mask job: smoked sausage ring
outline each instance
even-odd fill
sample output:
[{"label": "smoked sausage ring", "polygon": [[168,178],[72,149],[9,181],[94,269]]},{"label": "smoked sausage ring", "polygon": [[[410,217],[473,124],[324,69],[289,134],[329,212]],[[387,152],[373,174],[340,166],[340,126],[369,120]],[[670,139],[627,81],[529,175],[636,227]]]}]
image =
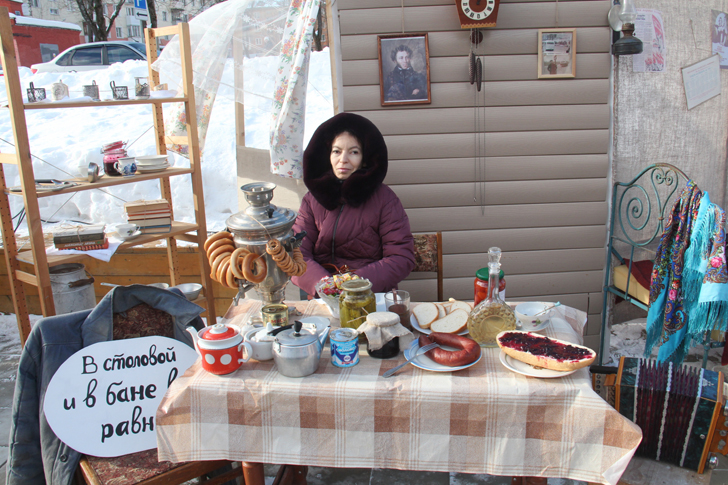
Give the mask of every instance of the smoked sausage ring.
[{"label": "smoked sausage ring", "polygon": [[442,348],[436,348],[426,352],[426,355],[435,362],[442,365],[453,367],[467,365],[472,363],[478,360],[481,354],[481,349],[477,342],[469,338],[453,334],[438,332],[433,332],[428,335],[421,335],[419,338],[419,346],[423,347],[433,342],[442,345],[459,349],[454,351],[446,350]]},{"label": "smoked sausage ring", "polygon": [[[242,271],[245,278],[248,281],[255,284],[261,283],[267,275],[267,268],[264,257],[255,253],[251,253],[246,255],[243,261],[242,267]],[[253,267],[255,267],[255,273]]]}]

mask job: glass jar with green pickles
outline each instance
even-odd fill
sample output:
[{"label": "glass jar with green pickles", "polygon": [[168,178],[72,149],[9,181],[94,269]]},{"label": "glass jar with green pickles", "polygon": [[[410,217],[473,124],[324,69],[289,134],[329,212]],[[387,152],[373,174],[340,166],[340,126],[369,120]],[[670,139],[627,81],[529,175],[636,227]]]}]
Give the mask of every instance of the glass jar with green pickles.
[{"label": "glass jar with green pickles", "polygon": [[347,281],[341,284],[342,293],[339,298],[340,323],[341,327],[346,327],[356,329],[366,321],[366,317],[370,313],[376,312],[376,302],[374,293],[371,290],[372,285],[369,280],[361,278]]}]

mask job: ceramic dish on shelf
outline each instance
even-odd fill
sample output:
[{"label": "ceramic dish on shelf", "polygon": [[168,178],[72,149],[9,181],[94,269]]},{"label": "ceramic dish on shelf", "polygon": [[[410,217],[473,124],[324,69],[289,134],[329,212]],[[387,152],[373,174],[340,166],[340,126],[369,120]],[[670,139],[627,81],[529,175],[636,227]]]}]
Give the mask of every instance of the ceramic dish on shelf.
[{"label": "ceramic dish on shelf", "polygon": [[141,229],[139,229],[130,235],[123,235],[118,232],[113,233],[114,237],[115,237],[120,240],[125,242],[133,239],[141,235]]},{"label": "ceramic dish on shelf", "polygon": [[163,166],[147,167],[138,166],[137,168],[137,172],[142,173],[153,173],[160,172],[166,170],[170,166],[167,164]]},{"label": "ceramic dish on shelf", "polygon": [[[412,312],[411,313],[410,318],[411,324],[413,328],[421,333],[429,335],[432,331],[433,330],[421,328],[418,323],[416,318]],[[469,332],[466,327],[466,329],[457,334],[463,336],[468,334]]]},{"label": "ceramic dish on shelf", "polygon": [[501,362],[505,367],[513,372],[526,376],[540,378],[557,378],[566,376],[576,372],[577,369],[569,371],[559,371],[548,369],[534,367],[530,365],[513,358],[501,351],[499,357]]},{"label": "ceramic dish on shelf", "polygon": [[149,155],[147,156],[141,156],[135,157],[137,165],[149,166],[150,165],[158,165],[167,162],[168,155]]},{"label": "ceramic dish on shelf", "polygon": [[[482,351],[477,360],[470,364],[459,366],[448,366],[437,363],[432,360],[424,354],[416,357],[411,363],[411,364],[424,370],[436,372],[452,372],[468,368],[479,362],[482,357]],[[404,355],[407,360],[418,351],[420,347],[418,339],[415,339],[407,350],[405,348]],[[441,347],[447,350],[456,350],[456,349],[446,346]]]}]

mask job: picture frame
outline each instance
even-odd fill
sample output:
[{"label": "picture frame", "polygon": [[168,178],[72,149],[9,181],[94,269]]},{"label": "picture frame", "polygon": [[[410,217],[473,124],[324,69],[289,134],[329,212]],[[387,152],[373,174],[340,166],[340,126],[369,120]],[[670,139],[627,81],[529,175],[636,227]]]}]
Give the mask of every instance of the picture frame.
[{"label": "picture frame", "polygon": [[396,106],[422,104],[431,104],[430,71],[428,33],[413,33],[411,34],[402,34],[382,35],[378,36],[378,49],[380,92],[380,101],[382,106]]},{"label": "picture frame", "polygon": [[576,29],[549,28],[551,29],[538,29],[538,79],[575,78],[576,67],[575,63],[576,45]]}]

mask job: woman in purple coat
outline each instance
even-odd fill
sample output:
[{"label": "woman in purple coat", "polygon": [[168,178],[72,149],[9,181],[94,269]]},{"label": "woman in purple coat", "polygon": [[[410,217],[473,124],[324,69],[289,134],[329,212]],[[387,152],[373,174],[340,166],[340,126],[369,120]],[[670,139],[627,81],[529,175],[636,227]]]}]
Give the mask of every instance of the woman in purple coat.
[{"label": "woman in purple coat", "polygon": [[358,275],[372,282],[372,292],[383,292],[391,290],[411,272],[415,265],[414,244],[408,218],[399,199],[389,187],[382,183],[386,175],[388,164],[387,148],[382,135],[373,123],[361,116],[349,113],[341,113],[328,120],[317,129],[304,152],[303,165],[304,182],[309,191],[304,197],[294,227],[294,232],[307,231],[301,249],[308,266],[305,275],[292,278],[293,283],[311,295],[315,295],[315,286],[322,278],[330,276],[330,272],[321,265],[332,264],[338,267],[346,265]]}]

